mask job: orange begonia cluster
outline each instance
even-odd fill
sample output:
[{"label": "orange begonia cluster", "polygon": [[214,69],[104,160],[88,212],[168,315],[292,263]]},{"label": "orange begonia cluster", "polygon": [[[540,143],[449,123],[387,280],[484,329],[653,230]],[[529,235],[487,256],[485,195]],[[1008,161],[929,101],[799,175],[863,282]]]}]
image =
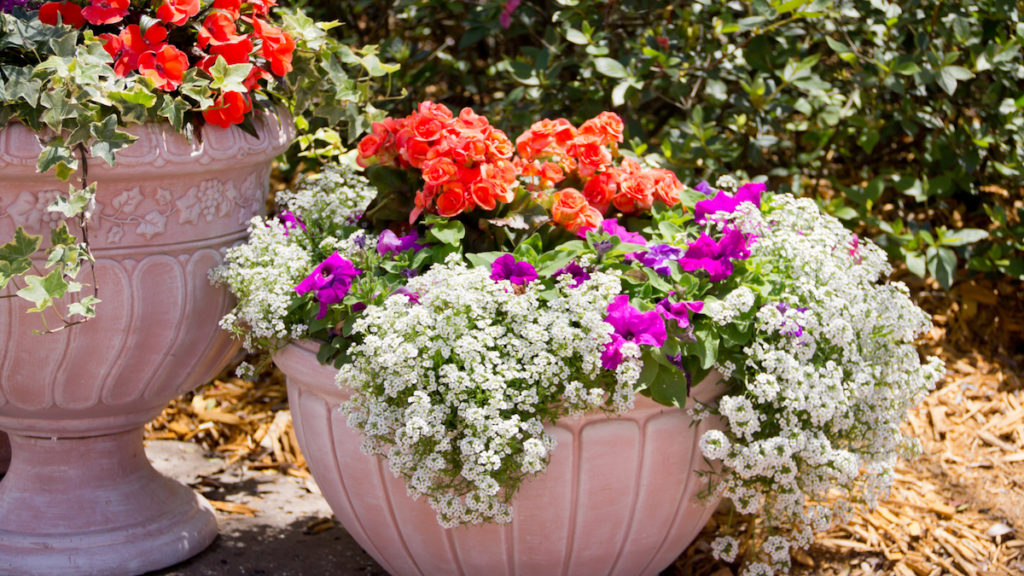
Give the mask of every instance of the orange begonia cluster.
[{"label": "orange begonia cluster", "polygon": [[358,147],[357,163],[364,167],[373,163],[420,170],[425,182],[423,189],[416,193],[416,208],[412,216],[413,221],[422,212],[452,217],[479,207],[485,210],[494,210],[498,203],[512,202],[518,173],[510,159],[513,155],[513,145],[503,132],[491,126],[487,119],[466,108],[455,118],[445,106],[429,102],[420,103],[418,111],[403,119],[388,118],[372,125],[372,134],[363,138]]},{"label": "orange begonia cluster", "polygon": [[[624,123],[618,115],[606,111],[577,128],[566,119],[540,120],[516,139],[517,158],[512,159],[512,146],[504,133],[490,126],[487,119],[466,108],[455,118],[445,106],[425,101],[414,114],[399,120],[389,118],[373,125],[372,134],[363,138],[359,145],[357,163],[365,167],[373,163],[420,170],[426,185],[417,195],[413,220],[422,212],[451,217],[478,207],[490,211],[500,202],[507,203],[512,200],[518,175],[526,180],[528,189],[550,206],[552,221],[574,232],[597,226],[611,209],[626,214],[635,214],[649,210],[656,199],[671,207],[679,202],[682,185],[673,172],[662,169],[646,169],[633,159],[619,157],[617,145],[623,141]],[[582,189],[563,186],[570,181]]]}]

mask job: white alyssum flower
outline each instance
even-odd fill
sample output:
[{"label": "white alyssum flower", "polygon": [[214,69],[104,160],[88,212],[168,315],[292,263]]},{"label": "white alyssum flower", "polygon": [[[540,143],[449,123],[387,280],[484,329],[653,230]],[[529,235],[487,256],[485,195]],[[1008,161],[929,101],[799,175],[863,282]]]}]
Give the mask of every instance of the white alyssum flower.
[{"label": "white alyssum flower", "polygon": [[291,339],[304,337],[305,327],[301,325],[288,327],[285,320],[294,294],[293,288],[307,276],[312,265],[308,252],[296,240],[297,232],[293,229],[288,236],[283,225],[275,219],[265,220],[257,216],[250,221],[248,242],[228,249],[224,264],[210,271],[210,280],[216,285],[227,285],[238,298],[237,306],[221,320],[221,327],[242,338],[244,347],[250,351],[281,345]]},{"label": "white alyssum flower", "polygon": [[[833,217],[821,214],[812,200],[776,195],[763,213],[748,203],[729,217],[729,223],[759,237],[750,247],[752,258],[771,266],[774,302],[763,306],[754,314],[754,337],[744,346],[745,365],[734,367],[720,361],[724,373],[735,369],[732,392],[719,400],[717,412],[729,422],[728,432],[707,431],[699,444],[705,456],[723,462],[723,472],[705,494],[731,497],[739,512],[759,515],[774,534],[761,544],[761,561],[749,565],[745,574],[767,575],[787,567],[791,547],[809,545],[813,534],[850,515],[853,501],[873,505],[890,492],[896,458],[914,453],[915,446],[898,428],[907,413],[944,373],[942,363],[934,358],[922,363],[913,342],[931,327],[930,317],[913,304],[904,284],[883,282],[891,270],[884,253],[870,242],[853,243],[852,235]],[[751,310],[753,296],[740,288],[704,309],[718,325],[730,324]],[[712,547],[724,558],[727,540]]]},{"label": "white alyssum flower", "polygon": [[318,173],[300,176],[294,192],[286,190],[277,194],[277,202],[295,214],[302,220],[318,220],[339,225],[352,225],[359,219],[369,204],[377,195],[377,191],[365,177],[346,165],[326,165]]},{"label": "white alyssum flower", "polygon": [[352,328],[363,340],[349,350],[353,360],[338,373],[339,385],[352,387],[353,397],[342,407],[350,426],[364,434],[363,452],[387,457],[392,472],[405,480],[411,497],[424,496],[437,513],[439,522],[446,527],[490,521],[505,523],[513,518],[509,502],[515,489],[529,475],[543,472],[557,443],[544,429],[543,422],[596,409],[623,412],[632,404],[634,387],[639,376],[639,358],[630,358],[615,375],[602,370],[600,358],[612,328],[604,320],[609,301],[621,291],[618,278],[598,272],[576,289],[562,282],[555,297],[546,301],[532,285],[516,291],[508,281],[493,282],[488,268],[468,268],[452,256],[447,263],[410,280],[407,288],[418,294],[420,304],[412,304],[408,298],[388,298],[382,306],[369,306]]}]

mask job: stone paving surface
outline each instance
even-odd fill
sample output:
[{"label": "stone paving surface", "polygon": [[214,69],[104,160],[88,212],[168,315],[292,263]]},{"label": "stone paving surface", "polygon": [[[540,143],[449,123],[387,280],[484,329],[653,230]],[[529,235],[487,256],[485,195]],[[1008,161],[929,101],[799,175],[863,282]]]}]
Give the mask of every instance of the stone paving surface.
[{"label": "stone paving surface", "polygon": [[210,500],[239,504],[258,510],[254,515],[217,513],[220,535],[208,549],[188,561],[145,576],[227,576],[242,575],[287,576],[385,576],[386,572],[365,552],[339,524],[331,522],[333,514],[313,482],[287,475],[235,469],[222,472],[223,460],[206,458],[200,445],[176,441],[149,441],[145,451],[159,472],[191,486]]}]

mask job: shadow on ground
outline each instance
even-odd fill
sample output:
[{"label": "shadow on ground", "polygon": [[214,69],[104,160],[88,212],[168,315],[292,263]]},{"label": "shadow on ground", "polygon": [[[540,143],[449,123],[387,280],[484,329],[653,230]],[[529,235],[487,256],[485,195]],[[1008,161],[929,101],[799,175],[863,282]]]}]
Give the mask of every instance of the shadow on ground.
[{"label": "shadow on ground", "polygon": [[315,515],[299,519],[282,528],[258,524],[229,533],[222,532],[210,547],[192,559],[164,570],[148,573],[147,576],[219,576],[242,575],[291,576],[382,576],[387,575],[340,525],[309,535],[305,527],[319,519]]}]

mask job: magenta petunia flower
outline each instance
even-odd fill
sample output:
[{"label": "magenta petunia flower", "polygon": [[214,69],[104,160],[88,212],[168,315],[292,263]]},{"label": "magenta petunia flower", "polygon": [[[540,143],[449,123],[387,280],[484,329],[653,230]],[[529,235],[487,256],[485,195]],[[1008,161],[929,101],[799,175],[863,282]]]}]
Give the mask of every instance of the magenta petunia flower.
[{"label": "magenta petunia flower", "polygon": [[589,273],[582,267],[574,261],[572,261],[566,266],[560,269],[553,274],[553,277],[557,279],[561,276],[567,274],[571,275],[573,279],[571,286],[573,288],[579,287],[581,284],[590,279]]},{"label": "magenta petunia flower", "polygon": [[494,261],[492,265],[490,278],[496,282],[504,280],[508,280],[513,284],[525,286],[538,277],[535,268],[527,262],[518,262],[512,254],[505,254]]},{"label": "magenta petunia flower", "polygon": [[671,269],[668,262],[677,260],[682,254],[681,249],[665,244],[654,246],[654,247],[646,251],[635,253],[629,255],[647,267],[651,268],[660,274],[667,276],[671,274]]},{"label": "magenta petunia flower", "polygon": [[301,296],[311,292],[320,304],[320,309],[316,318],[321,319],[325,316],[331,304],[340,303],[348,293],[354,280],[362,271],[354,266],[350,261],[343,258],[336,252],[315,268],[313,272],[296,287],[295,291]]},{"label": "magenta petunia flower", "polygon": [[504,29],[508,29],[511,25],[511,17],[513,12],[517,9],[521,2],[521,0],[507,0],[505,5],[499,18],[499,22]]},{"label": "magenta petunia flower", "polygon": [[[646,245],[646,240],[641,234],[630,232],[618,223],[617,218],[603,220],[600,225],[600,230],[611,236],[618,236],[622,242],[626,243]],[[587,231],[594,231],[596,228],[581,228],[577,235],[581,238],[586,238]]]},{"label": "magenta petunia flower", "polygon": [[378,238],[377,250],[379,255],[382,256],[389,254],[396,256],[411,249],[414,253],[427,246],[423,244],[418,243],[419,238],[418,233],[414,230],[408,235],[400,237],[390,230],[385,230]]},{"label": "magenta petunia flower", "polygon": [[[666,321],[673,320],[678,324],[679,328],[684,329],[690,326],[690,312],[697,313],[702,313],[704,305],[703,301],[697,301],[671,302],[669,298],[664,298],[656,305],[656,309]],[[674,290],[670,296],[675,294]]]},{"label": "magenta petunia flower", "polygon": [[747,240],[738,229],[731,227],[725,230],[722,240],[716,243],[711,237],[704,233],[690,246],[682,258],[678,261],[683,270],[691,272],[698,270],[704,270],[708,272],[711,281],[718,282],[723,280],[733,273],[734,267],[732,259],[745,260],[750,257],[750,252],[747,246]]},{"label": "magenta petunia flower", "polygon": [[419,293],[405,286],[401,286],[390,293],[388,296],[389,297],[396,295],[404,295],[408,297],[410,303],[415,304],[420,304],[419,297]]},{"label": "magenta petunia flower", "polygon": [[[277,219],[281,222],[284,228],[284,235],[289,236],[289,230],[295,230],[300,229],[304,232],[307,231],[306,227],[302,221],[293,213],[287,211],[283,211],[277,215]],[[267,225],[269,228],[269,223]]]},{"label": "magenta petunia flower", "polygon": [[622,363],[623,359],[621,350],[623,345],[629,342],[639,345],[646,345],[660,347],[665,343],[667,336],[664,321],[657,311],[641,312],[629,304],[629,295],[619,295],[614,298],[607,308],[608,315],[604,320],[613,326],[614,331],[611,335],[612,340],[607,344],[602,356],[602,365],[605,369],[614,370]]},{"label": "magenta petunia flower", "polygon": [[751,202],[760,209],[761,203],[761,195],[766,189],[766,185],[762,183],[749,183],[740,187],[735,196],[730,195],[723,191],[718,193],[714,198],[697,202],[694,211],[694,221],[698,224],[704,224],[707,220],[707,215],[720,212],[733,213],[742,202]]}]

